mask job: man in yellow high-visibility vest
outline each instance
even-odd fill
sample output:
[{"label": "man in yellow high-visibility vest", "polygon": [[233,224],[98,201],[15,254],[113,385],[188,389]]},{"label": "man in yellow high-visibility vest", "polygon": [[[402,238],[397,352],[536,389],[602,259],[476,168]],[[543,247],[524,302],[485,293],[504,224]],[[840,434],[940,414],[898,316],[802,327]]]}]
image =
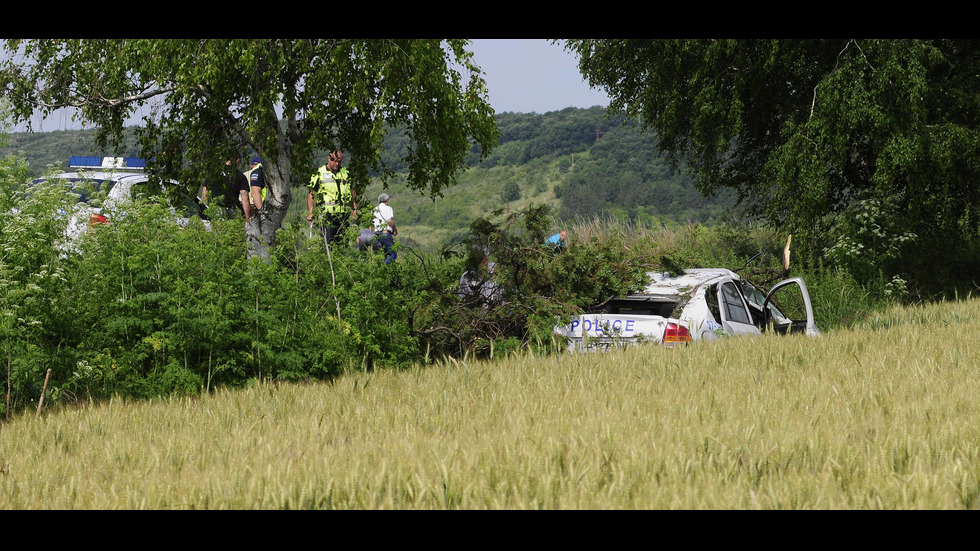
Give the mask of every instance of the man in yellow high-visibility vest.
[{"label": "man in yellow high-visibility vest", "polygon": [[[350,222],[351,218],[357,216],[357,205],[355,195],[351,187],[347,170],[340,166],[343,159],[343,153],[339,150],[335,150],[328,158],[328,162],[317,170],[311,178],[309,187],[310,191],[307,198],[308,214],[307,219],[312,226],[315,222],[326,243],[329,244],[341,234]],[[320,197],[320,205],[319,212],[315,212],[316,196]]]}]

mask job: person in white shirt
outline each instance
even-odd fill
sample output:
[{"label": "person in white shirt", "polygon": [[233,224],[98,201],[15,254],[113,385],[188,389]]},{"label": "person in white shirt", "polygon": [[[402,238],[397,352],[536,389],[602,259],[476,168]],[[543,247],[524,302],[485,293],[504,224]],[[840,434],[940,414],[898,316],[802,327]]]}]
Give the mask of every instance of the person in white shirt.
[{"label": "person in white shirt", "polygon": [[398,234],[393,215],[393,209],[389,206],[390,196],[386,193],[380,193],[378,200],[379,204],[374,211],[374,216],[372,226],[375,234],[375,238],[373,242],[373,248],[376,250],[383,248],[386,254],[385,264],[389,264],[395,260],[397,256],[396,252],[393,250],[394,238]]}]

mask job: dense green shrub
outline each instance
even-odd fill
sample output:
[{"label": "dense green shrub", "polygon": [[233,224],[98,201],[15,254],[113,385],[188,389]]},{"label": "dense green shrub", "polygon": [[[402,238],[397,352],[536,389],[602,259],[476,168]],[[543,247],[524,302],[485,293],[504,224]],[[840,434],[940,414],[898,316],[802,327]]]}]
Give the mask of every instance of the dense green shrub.
[{"label": "dense green shrub", "polygon": [[[546,350],[554,348],[553,328],[560,319],[594,306],[645,283],[646,266],[638,254],[623,254],[630,249],[621,239],[576,243],[575,247],[553,249],[543,243],[555,229],[546,207],[532,207],[523,211],[511,214],[498,224],[482,217],[473,223],[461,249],[454,252],[463,263],[449,264],[457,269],[445,277],[449,280],[437,306],[430,303],[430,318],[438,320],[441,331],[432,330],[428,334],[427,348],[445,353],[487,355],[500,354],[519,346],[532,346]],[[491,280],[500,288],[500,299],[488,302],[461,300],[456,295],[462,272],[473,271],[485,276],[486,268],[480,268],[485,253],[496,266]]]},{"label": "dense green shrub", "polygon": [[[561,347],[551,333],[557,321],[644,285],[646,271],[702,266],[748,267],[756,276],[775,273],[784,238],[764,228],[733,225],[653,228],[612,221],[573,225],[568,248],[552,249],[543,240],[558,228],[546,207],[533,207],[501,218],[500,212],[474,222],[464,237],[436,255],[399,243],[397,262],[385,266],[382,255],[353,248],[353,230],[330,249],[300,221],[282,228],[270,260],[247,259],[241,220],[194,220],[182,228],[162,201],[129,205],[108,224],[97,225],[69,248],[62,242],[66,218],[54,213],[71,208],[74,199],[57,188],[39,187],[26,194],[13,188],[4,191],[0,251],[0,298],[4,355],[9,358],[9,393],[2,407],[19,410],[36,404],[48,369],[52,369],[46,397],[52,403],[102,399],[115,395],[141,398],[195,393],[262,380],[328,379],[347,370],[396,369],[448,357],[497,357],[529,346],[545,352]],[[831,269],[805,275],[818,308],[818,321],[855,320],[874,303],[851,278]],[[480,270],[485,252],[496,266],[493,277],[500,290],[499,299],[488,303],[462,299],[458,294],[460,276],[468,270]]]},{"label": "dense green shrub", "polygon": [[[57,353],[62,344],[56,339],[58,320],[57,300],[67,286],[66,275],[72,271],[72,259],[64,250],[62,237],[69,217],[60,213],[70,209],[75,200],[63,187],[39,188],[28,193],[26,186],[14,184],[2,188],[0,219],[0,337],[7,374],[2,408],[23,407],[40,396],[46,370],[51,367],[52,345]],[[2,170],[8,182],[23,182],[27,178],[17,160],[6,159]]]}]

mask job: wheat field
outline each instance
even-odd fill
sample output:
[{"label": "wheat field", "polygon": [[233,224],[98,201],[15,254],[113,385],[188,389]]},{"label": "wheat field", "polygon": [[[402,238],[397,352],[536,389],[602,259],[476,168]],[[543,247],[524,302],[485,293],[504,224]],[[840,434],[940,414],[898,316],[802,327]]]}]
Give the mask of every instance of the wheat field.
[{"label": "wheat field", "polygon": [[828,333],[819,338],[785,337],[738,338],[671,349],[650,346],[602,354],[510,357],[491,361],[452,361],[410,370],[349,373],[330,383],[264,384],[197,397],[140,402],[117,400],[109,403],[26,414],[0,424],[0,506],[4,509],[897,509],[977,509],[980,504],[980,300],[895,309],[878,314],[853,329]]}]

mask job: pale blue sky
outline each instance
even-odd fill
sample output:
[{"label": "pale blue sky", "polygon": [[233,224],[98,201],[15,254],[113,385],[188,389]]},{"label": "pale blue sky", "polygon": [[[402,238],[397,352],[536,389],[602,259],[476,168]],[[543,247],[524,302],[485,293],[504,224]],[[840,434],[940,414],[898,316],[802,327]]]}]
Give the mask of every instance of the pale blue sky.
[{"label": "pale blue sky", "polygon": [[604,92],[590,88],[578,70],[576,56],[564,50],[562,44],[553,44],[547,39],[474,39],[472,46],[475,61],[484,71],[488,87],[490,103],[497,112],[544,113],[571,107],[587,108],[597,105],[605,107],[610,101]]},{"label": "pale blue sky", "polygon": [[[590,88],[579,72],[577,66],[577,58],[558,44],[553,44],[547,39],[508,38],[504,39],[481,38],[473,40],[471,47],[475,62],[484,70],[490,102],[496,112],[543,113],[560,110],[569,107],[589,108],[596,105],[607,106],[610,101],[604,92]],[[47,131],[77,129],[82,127],[80,123],[71,121],[67,113],[61,113],[42,121],[34,119],[34,131]],[[24,126],[19,126],[12,131],[24,131]]]}]

